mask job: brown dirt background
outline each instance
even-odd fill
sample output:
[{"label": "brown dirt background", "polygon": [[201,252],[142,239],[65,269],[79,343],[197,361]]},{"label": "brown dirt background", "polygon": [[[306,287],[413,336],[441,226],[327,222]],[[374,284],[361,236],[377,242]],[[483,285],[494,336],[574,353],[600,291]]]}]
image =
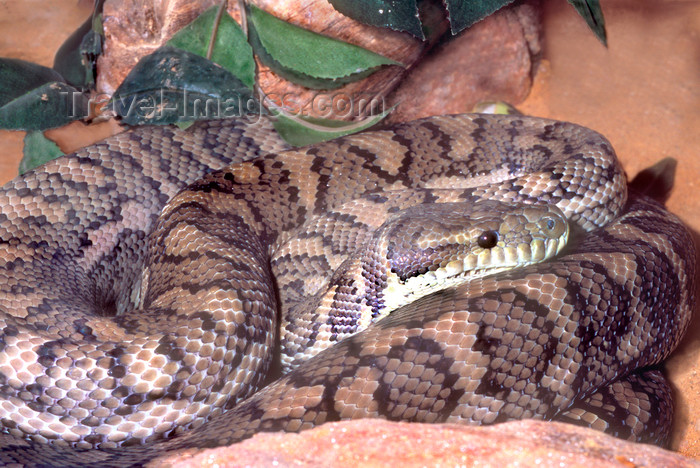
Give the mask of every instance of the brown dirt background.
[{"label": "brown dirt background", "polygon": [[[538,68],[531,94],[518,108],[528,114],[570,121],[595,129],[608,137],[630,176],[667,156],[678,160],[675,188],[668,202],[669,209],[680,216],[695,233],[696,245],[700,245],[700,153],[700,0],[602,0],[608,34],[608,49],[602,46],[565,0],[544,0],[544,57]],[[91,2],[82,0],[54,0],[50,2],[34,0],[4,1],[0,2],[0,56],[19,58],[51,66],[55,51],[69,34],[81,24],[91,11]],[[700,357],[700,320],[696,317],[684,341],[666,367],[675,387],[678,412],[673,448],[691,457],[700,458],[700,408],[700,377],[696,374]],[[0,184],[16,176],[22,148],[23,132],[0,131]],[[62,138],[62,150],[69,151],[89,143],[95,137],[93,132],[86,134],[79,124],[72,124],[69,138]],[[97,134],[105,136],[112,130],[104,124]]]}]

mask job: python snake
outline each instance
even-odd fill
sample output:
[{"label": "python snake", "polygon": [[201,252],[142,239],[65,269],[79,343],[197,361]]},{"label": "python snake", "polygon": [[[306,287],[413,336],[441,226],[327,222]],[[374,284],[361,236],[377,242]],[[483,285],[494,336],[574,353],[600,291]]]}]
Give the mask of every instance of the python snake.
[{"label": "python snake", "polygon": [[[624,174],[609,143],[600,134],[572,124],[519,116],[462,115],[435,117],[342,138],[299,150],[287,150],[266,119],[250,118],[199,123],[186,131],[163,126],[135,129],[51,162],[6,184],[0,191],[0,417],[0,463],[129,466],[181,448],[226,445],[263,431],[298,431],[328,421],[365,417],[426,422],[490,423],[525,418],[567,421],[593,427],[627,439],[663,443],[671,427],[672,405],[668,383],[655,367],[676,347],[689,322],[694,302],[695,255],[692,238],[679,220],[651,198],[628,193]],[[368,253],[346,260],[346,253],[369,241],[387,220],[400,233],[423,215],[400,217],[416,207],[477,205],[484,201],[556,206],[569,220],[573,239],[555,259],[475,279],[422,297],[341,341],[356,319],[313,311],[360,306],[374,314],[383,300],[374,295],[387,277],[369,275]],[[283,345],[282,362],[297,365],[307,346],[323,351],[261,390],[278,340]],[[398,280],[430,273],[422,247],[416,260],[395,257],[394,271],[410,271]],[[285,321],[276,335],[278,313]]]}]

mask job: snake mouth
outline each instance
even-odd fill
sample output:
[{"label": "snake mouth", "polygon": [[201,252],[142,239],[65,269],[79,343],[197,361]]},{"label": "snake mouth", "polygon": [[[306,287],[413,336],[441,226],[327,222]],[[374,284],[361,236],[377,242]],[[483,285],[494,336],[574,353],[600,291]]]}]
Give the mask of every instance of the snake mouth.
[{"label": "snake mouth", "polygon": [[[514,270],[529,265],[544,262],[556,256],[567,244],[567,235],[559,238],[543,240],[537,239],[530,243],[504,247],[499,246],[466,256],[462,261],[457,260],[449,262],[433,271],[428,271],[423,276],[422,282],[436,282],[435,290],[473,279],[488,276],[505,271]],[[408,284],[413,278],[406,281],[406,286],[410,288]]]},{"label": "snake mouth", "polygon": [[568,239],[568,231],[564,234],[556,238],[540,239],[534,239],[529,243],[522,243],[515,246],[502,246],[498,245],[492,248],[468,254],[462,261],[452,261],[434,271],[438,279],[471,272],[476,276],[483,276],[492,273],[496,270],[511,269],[542,262],[554,257],[566,246]]}]

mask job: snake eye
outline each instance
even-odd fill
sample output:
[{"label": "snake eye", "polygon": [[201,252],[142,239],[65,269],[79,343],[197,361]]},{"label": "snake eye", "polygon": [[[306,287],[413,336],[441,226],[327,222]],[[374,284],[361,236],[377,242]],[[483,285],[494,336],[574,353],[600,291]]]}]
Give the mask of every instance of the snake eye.
[{"label": "snake eye", "polygon": [[498,232],[494,231],[485,231],[478,237],[477,242],[479,246],[486,249],[490,249],[496,246],[498,242],[499,237]]},{"label": "snake eye", "polygon": [[553,238],[559,237],[565,232],[567,227],[565,223],[558,219],[550,216],[545,216],[547,217],[543,217],[539,223],[541,229],[549,236]]}]

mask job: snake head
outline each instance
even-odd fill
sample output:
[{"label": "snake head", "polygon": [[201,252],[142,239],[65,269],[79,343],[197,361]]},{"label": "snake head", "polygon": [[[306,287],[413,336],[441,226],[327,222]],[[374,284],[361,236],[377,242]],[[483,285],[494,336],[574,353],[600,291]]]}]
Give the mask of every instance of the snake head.
[{"label": "snake head", "polygon": [[554,206],[505,203],[493,201],[474,203],[448,203],[416,206],[403,211],[385,223],[377,232],[377,248],[383,248],[387,266],[387,284],[383,295],[385,307],[394,309],[432,292],[476,278],[544,261],[555,256],[567,243],[570,225],[562,212]]}]

